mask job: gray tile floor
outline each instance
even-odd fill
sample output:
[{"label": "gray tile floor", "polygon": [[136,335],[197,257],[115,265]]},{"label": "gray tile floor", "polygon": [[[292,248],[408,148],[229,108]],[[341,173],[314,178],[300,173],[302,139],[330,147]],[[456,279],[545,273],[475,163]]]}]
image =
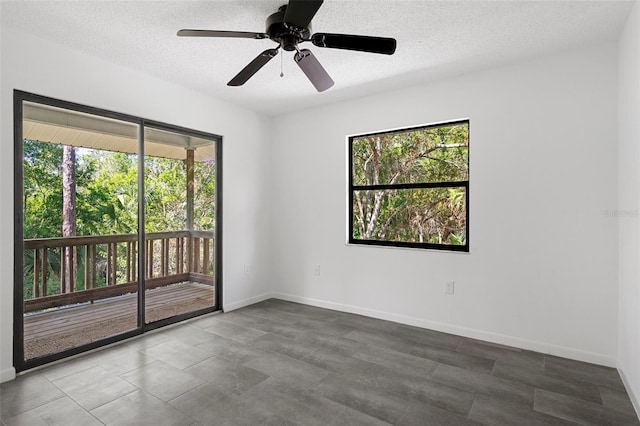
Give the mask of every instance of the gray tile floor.
[{"label": "gray tile floor", "polygon": [[2,426],[17,425],[338,425],[617,425],[640,425],[617,370],[394,323],[272,299],[226,314],[210,315],[144,335],[138,339],[25,374],[0,386],[0,417]]}]

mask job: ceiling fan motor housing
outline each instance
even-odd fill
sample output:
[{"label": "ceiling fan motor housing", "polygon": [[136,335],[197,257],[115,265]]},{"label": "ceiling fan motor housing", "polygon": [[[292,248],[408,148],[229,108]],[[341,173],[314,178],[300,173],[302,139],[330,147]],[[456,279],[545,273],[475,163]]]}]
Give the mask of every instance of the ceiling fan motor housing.
[{"label": "ceiling fan motor housing", "polygon": [[283,49],[287,51],[292,51],[297,50],[297,44],[303,41],[309,39],[311,32],[311,27],[310,23],[306,28],[298,28],[293,26],[289,26],[284,23],[284,18],[287,6],[283,4],[277,12],[269,16],[266,21],[266,32],[270,39],[280,44]]}]

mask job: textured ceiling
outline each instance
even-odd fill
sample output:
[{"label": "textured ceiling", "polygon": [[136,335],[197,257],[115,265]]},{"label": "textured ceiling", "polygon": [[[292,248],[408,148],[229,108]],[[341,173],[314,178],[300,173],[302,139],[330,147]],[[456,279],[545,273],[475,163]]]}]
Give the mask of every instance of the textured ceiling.
[{"label": "textured ceiling", "polygon": [[[242,87],[229,87],[225,84],[251,60],[274,43],[268,40],[194,38],[176,37],[176,30],[183,28],[263,32],[265,19],[287,0],[233,1],[2,1],[1,24],[158,77],[230,102],[273,115],[423,82],[442,77],[601,41],[616,41],[632,6],[630,1],[500,1],[326,0],[312,22],[312,31],[395,37],[399,45],[394,56],[318,48],[306,42],[303,46],[311,49],[335,81],[335,86],[326,92],[318,93],[293,61],[291,51],[276,57]],[[285,76],[280,78],[281,58]]]}]

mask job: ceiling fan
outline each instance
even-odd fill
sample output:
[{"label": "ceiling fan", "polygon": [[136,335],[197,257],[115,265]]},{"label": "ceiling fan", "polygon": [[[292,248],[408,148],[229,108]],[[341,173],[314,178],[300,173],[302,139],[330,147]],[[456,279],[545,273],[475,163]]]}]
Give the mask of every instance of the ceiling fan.
[{"label": "ceiling fan", "polygon": [[280,47],[286,51],[295,51],[294,60],[319,92],[325,91],[335,84],[329,75],[309,49],[299,49],[298,44],[309,41],[317,47],[343,49],[391,55],[396,51],[396,40],[392,38],[326,33],[311,33],[311,22],[324,0],[289,0],[288,4],[281,6],[277,12],[269,16],[266,20],[266,29],[265,33],[250,32],[184,29],[178,31],[177,36],[196,37],[207,37],[269,39],[279,44],[276,48],[268,49],[260,54],[228,82],[228,86],[241,86],[278,54]]}]

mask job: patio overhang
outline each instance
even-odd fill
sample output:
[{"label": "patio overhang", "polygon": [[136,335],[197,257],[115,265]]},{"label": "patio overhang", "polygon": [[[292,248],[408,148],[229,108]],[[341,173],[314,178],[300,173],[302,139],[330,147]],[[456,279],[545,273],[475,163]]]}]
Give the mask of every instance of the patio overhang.
[{"label": "patio overhang", "polygon": [[[134,154],[138,152],[137,134],[138,130],[137,125],[121,121],[35,103],[25,102],[23,113],[23,139],[94,149]],[[188,157],[186,151],[194,151],[194,162],[209,162],[215,160],[215,143],[211,140],[151,128],[145,128],[145,155],[149,156],[184,160]]]}]

